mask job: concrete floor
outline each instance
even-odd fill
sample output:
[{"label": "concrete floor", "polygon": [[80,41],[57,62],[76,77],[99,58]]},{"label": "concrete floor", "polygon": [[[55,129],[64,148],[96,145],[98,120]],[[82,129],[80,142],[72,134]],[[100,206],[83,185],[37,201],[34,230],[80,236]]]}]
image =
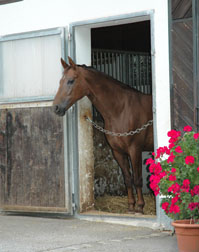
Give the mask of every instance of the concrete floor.
[{"label": "concrete floor", "polygon": [[144,228],[122,225],[81,220],[73,218],[63,219],[56,219],[31,217],[0,215],[0,252],[72,252],[76,251],[81,252],[96,252],[100,251],[107,252],[126,252],[130,251],[141,252],[177,252],[177,244],[175,235],[173,236],[168,232],[162,232],[148,228]]}]

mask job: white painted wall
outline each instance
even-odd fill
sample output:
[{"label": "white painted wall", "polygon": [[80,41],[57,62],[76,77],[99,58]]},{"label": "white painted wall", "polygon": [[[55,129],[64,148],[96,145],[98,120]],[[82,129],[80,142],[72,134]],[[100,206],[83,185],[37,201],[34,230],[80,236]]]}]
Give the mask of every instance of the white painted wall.
[{"label": "white painted wall", "polygon": [[155,9],[158,17],[161,21],[158,25],[162,25],[162,19],[164,23],[165,13],[167,16],[167,0],[125,0],[121,1],[109,0],[110,1],[104,0],[97,1],[95,0],[78,0],[74,1],[68,0],[24,0],[24,1],[16,3],[4,5],[0,5],[0,35],[16,33],[20,32],[33,30],[44,29],[50,27],[64,26],[72,22],[103,17],[105,17],[122,14],[142,11],[144,10]]},{"label": "white painted wall", "polygon": [[62,26],[67,26],[72,22],[87,20],[117,15],[121,15],[148,10],[154,10],[155,20],[154,26],[155,58],[156,101],[157,111],[156,109],[158,136],[158,145],[163,145],[167,141],[166,132],[170,126],[170,104],[169,71],[169,59],[168,36],[168,11],[167,0],[122,0],[124,1],[106,0],[97,1],[91,0],[77,0],[74,2],[67,0],[24,0],[24,1],[12,4],[2,5],[0,7],[0,36],[3,35],[43,29]]},{"label": "white painted wall", "polygon": [[[0,36],[10,34],[22,32],[63,26],[65,27],[74,22],[100,18],[107,18],[111,16],[122,15],[138,12],[154,10],[154,31],[153,29],[155,50],[154,81],[153,92],[154,90],[154,104],[156,107],[156,122],[157,146],[161,146],[167,144],[167,138],[166,133],[170,128],[170,96],[169,73],[169,54],[168,31],[168,0],[125,0],[121,1],[109,0],[102,0],[98,1],[92,0],[78,0],[74,1],[64,0],[24,0],[24,1],[12,4],[4,5],[0,6]],[[83,45],[87,47],[85,51],[76,49],[77,63],[89,63],[88,55],[85,53],[91,45]],[[80,40],[88,30],[81,31],[78,34]],[[79,48],[82,48],[82,45],[78,44]]]}]

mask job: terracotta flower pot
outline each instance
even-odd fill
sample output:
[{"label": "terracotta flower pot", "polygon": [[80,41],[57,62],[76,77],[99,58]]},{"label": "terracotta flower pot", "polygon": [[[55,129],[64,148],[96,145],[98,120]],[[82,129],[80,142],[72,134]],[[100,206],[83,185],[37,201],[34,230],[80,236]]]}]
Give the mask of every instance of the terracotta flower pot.
[{"label": "terracotta flower pot", "polygon": [[174,226],[177,238],[179,252],[199,252],[199,224],[190,224],[190,220],[179,220],[175,221],[171,224]]}]

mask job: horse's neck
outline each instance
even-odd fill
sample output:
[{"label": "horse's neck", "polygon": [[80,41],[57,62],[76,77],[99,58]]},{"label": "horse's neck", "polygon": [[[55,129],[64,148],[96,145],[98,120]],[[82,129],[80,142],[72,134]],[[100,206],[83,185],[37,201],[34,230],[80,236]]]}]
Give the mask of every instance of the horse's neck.
[{"label": "horse's neck", "polygon": [[[124,105],[121,99],[123,89],[118,85],[114,83],[114,80],[109,79],[107,80],[105,76],[102,75],[102,76],[97,73],[92,73],[92,77],[88,78],[87,79],[87,83],[89,90],[88,97],[92,103],[97,109],[101,114],[105,120],[110,118],[111,117],[117,117]],[[92,78],[95,77],[97,78]]]}]

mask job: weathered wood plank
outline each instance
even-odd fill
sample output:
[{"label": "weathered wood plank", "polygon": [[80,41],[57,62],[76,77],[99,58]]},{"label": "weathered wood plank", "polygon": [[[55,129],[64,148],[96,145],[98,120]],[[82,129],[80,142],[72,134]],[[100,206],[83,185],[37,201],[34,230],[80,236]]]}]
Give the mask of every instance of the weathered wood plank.
[{"label": "weathered wood plank", "polygon": [[194,122],[194,94],[193,89],[194,91],[193,64],[193,33],[192,20],[187,21],[177,22],[173,23],[172,30],[172,62],[173,82],[172,99],[171,103],[172,109],[172,127],[177,129],[182,130],[184,126],[188,124],[193,126]]},{"label": "weathered wood plank", "polygon": [[42,207],[65,207],[65,191],[64,168],[64,160],[63,125],[63,119],[56,116],[52,111],[51,107],[40,108],[21,108],[5,110],[0,110],[0,148],[2,151],[0,155],[1,166],[0,173],[0,205],[10,205]]},{"label": "weathered wood plank", "polygon": [[182,131],[184,126],[189,125],[193,127],[193,118],[194,114],[192,110],[190,110],[190,107],[185,103],[184,102],[178,94],[175,94],[175,103],[176,105],[174,109],[174,115],[175,119],[174,121],[174,125],[173,127],[178,130],[180,130]]},{"label": "weathered wood plank", "polygon": [[174,32],[175,34],[176,32],[176,37],[177,35],[179,40],[183,40],[183,41],[187,46],[188,47],[192,48],[193,38],[192,33],[193,35],[193,25],[192,21],[187,21],[185,22],[181,22],[173,23],[172,30],[172,37]]},{"label": "weathered wood plank", "polygon": [[[181,78],[180,77],[176,71],[173,71],[173,88],[177,90],[180,96],[182,96],[182,97],[189,106],[193,108],[194,106],[193,94],[193,90],[192,90],[190,85],[186,84],[188,83],[186,82]],[[180,84],[180,88],[179,86]]]},{"label": "weathered wood plank", "polygon": [[[189,69],[186,65],[187,64],[183,61],[183,57],[182,59],[179,54],[177,54],[174,50],[173,52],[173,71],[175,71],[182,80],[188,84],[186,85],[191,87],[189,88],[192,89],[193,75],[193,70]],[[181,83],[176,83],[179,88],[180,88]]]},{"label": "weathered wood plank", "polygon": [[172,5],[172,17],[174,20],[177,19],[187,18],[192,16],[192,0],[173,0],[171,1]]}]

